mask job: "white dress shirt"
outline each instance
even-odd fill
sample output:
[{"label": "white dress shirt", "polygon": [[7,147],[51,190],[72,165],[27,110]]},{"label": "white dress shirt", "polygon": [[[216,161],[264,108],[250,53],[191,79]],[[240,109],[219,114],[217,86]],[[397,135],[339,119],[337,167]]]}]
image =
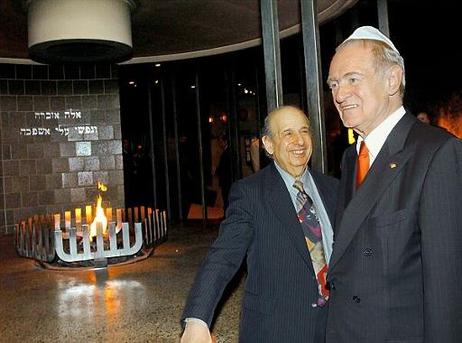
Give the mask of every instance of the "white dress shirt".
[{"label": "white dress shirt", "polygon": [[[313,202],[320,225],[322,234],[322,241],[326,262],[329,263],[332,252],[333,235],[333,231],[331,223],[317,188],[308,168],[306,168],[299,180],[303,183],[304,189]],[[276,168],[282,177],[291,197],[295,210],[297,210],[297,195],[299,191],[293,186],[296,179],[284,170],[274,161]]]},{"label": "white dress shirt", "polygon": [[361,143],[364,140],[369,152],[369,156],[370,166],[371,166],[379,153],[389,134],[406,112],[403,106],[400,106],[396,111],[391,114],[381,123],[365,137],[359,136],[357,140],[356,147],[357,154],[359,154],[359,151]]}]

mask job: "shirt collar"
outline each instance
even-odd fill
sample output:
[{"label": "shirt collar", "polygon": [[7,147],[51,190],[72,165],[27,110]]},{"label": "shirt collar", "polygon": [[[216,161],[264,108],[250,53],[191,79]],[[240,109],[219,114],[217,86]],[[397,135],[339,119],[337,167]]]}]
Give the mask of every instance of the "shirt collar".
[{"label": "shirt collar", "polygon": [[[276,168],[282,177],[288,189],[291,189],[296,179],[290,174],[279,166],[277,162],[274,159],[274,164]],[[298,179],[299,180],[305,185],[305,181],[307,172],[308,171],[308,167],[306,167],[304,171]]]},{"label": "shirt collar", "polygon": [[370,158],[370,163],[371,165],[380,151],[387,138],[390,133],[406,112],[403,106],[400,106],[396,111],[391,114],[381,123],[364,138],[358,135],[356,146],[356,150],[359,155],[360,143],[364,140],[368,149]]}]

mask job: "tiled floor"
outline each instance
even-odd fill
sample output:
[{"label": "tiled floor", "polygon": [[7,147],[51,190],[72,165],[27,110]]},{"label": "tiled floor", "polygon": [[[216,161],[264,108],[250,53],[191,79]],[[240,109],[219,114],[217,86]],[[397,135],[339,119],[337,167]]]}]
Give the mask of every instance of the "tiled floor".
[{"label": "tiled floor", "polygon": [[[112,267],[97,271],[55,271],[42,269],[31,260],[18,257],[14,250],[13,236],[0,236],[0,342],[157,342],[161,343],[179,342],[180,327],[179,321],[187,294],[199,264],[217,233],[217,229],[203,229],[192,227],[179,227],[170,229],[169,241],[158,247],[153,256],[143,261],[128,265]],[[214,331],[218,338],[218,342],[237,342],[237,337],[240,303],[242,288],[239,284],[224,304],[217,317]]]}]

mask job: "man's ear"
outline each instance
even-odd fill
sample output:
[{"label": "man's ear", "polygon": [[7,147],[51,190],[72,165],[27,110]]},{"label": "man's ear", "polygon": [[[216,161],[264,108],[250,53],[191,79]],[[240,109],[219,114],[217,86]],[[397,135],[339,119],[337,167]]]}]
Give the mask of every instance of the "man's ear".
[{"label": "man's ear", "polygon": [[399,91],[403,76],[403,71],[399,66],[395,65],[392,65],[388,71],[387,79],[388,93],[391,97],[391,95],[395,95]]},{"label": "man's ear", "polygon": [[269,155],[272,155],[274,151],[273,144],[273,143],[270,137],[268,136],[263,136],[262,139],[263,144],[266,151]]}]

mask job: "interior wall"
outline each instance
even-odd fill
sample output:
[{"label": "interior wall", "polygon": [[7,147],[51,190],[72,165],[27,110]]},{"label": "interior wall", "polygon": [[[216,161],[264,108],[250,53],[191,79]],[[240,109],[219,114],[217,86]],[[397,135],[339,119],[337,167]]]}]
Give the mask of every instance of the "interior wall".
[{"label": "interior wall", "polygon": [[124,207],[124,184],[120,116],[118,73],[117,66],[105,65],[56,65],[58,66],[0,64],[0,136],[1,140],[0,187],[0,234],[14,233],[14,227],[19,221],[35,214],[56,213],[94,203],[98,191],[96,187],[97,180],[108,185],[108,190],[103,195],[103,201],[113,207]]}]

